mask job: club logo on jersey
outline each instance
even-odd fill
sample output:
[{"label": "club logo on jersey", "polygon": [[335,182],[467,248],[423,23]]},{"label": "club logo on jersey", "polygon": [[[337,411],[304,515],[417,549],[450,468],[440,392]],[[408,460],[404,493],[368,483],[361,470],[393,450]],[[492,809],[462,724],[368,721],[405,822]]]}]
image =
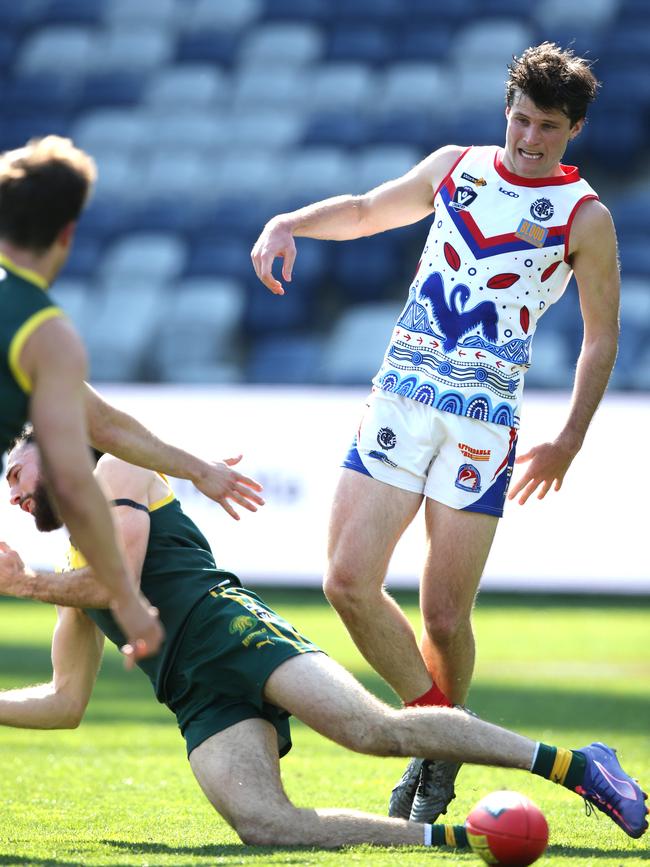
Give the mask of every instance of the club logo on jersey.
[{"label": "club logo on jersey", "polygon": [[472,493],[479,493],[481,490],[481,480],[479,472],[472,464],[462,464],[459,468],[455,482],[455,486],[460,489]]},{"label": "club logo on jersey", "polygon": [[550,231],[544,227],[532,222],[523,217],[515,233],[516,237],[534,246],[539,248],[543,247]]},{"label": "club logo on jersey", "polygon": [[464,171],[461,176],[461,179],[468,181],[479,187],[486,186],[487,182],[484,178],[476,178],[468,173]]},{"label": "club logo on jersey", "polygon": [[511,190],[504,189],[501,185],[498,189],[500,191],[499,192],[509,197],[514,198],[519,198],[519,194]]},{"label": "club logo on jersey", "polygon": [[543,222],[551,219],[554,214],[554,207],[550,200],[546,198],[539,198],[530,206],[530,211],[532,218]]},{"label": "club logo on jersey", "polygon": [[232,619],[229,625],[229,634],[243,634],[255,626],[255,620],[251,617],[245,615],[241,615]]},{"label": "club logo on jersey", "polygon": [[464,457],[466,457],[475,461],[486,461],[490,460],[491,454],[491,449],[478,449],[470,446],[464,443],[458,443],[458,447]]},{"label": "club logo on jersey", "polygon": [[378,433],[377,438],[378,444],[383,448],[389,450],[395,447],[397,438],[394,432],[389,428],[381,428]]},{"label": "club logo on jersey", "polygon": [[376,450],[372,450],[368,452],[368,457],[371,458],[376,459],[389,466],[393,468],[397,468],[397,464],[389,459],[387,455],[382,452]]},{"label": "club logo on jersey", "polygon": [[463,186],[457,188],[454,194],[453,198],[450,202],[450,207],[456,210],[463,210],[469,206],[477,197],[477,192],[468,186]]}]

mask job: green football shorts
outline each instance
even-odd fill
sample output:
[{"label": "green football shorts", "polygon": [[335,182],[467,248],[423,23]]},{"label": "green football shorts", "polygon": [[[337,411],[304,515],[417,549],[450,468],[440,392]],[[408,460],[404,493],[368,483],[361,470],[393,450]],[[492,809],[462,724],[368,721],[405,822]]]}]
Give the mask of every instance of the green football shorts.
[{"label": "green football shorts", "polygon": [[179,727],[186,742],[187,754],[210,736],[246,719],[257,718],[268,720],[276,727],[280,757],[291,749],[291,742],[288,712],[266,702],[262,695],[267,678],[284,661],[304,653],[321,651],[318,647],[299,634],[290,624],[270,608],[253,591],[231,584],[212,588],[191,614],[165,679],[164,701],[176,715]]}]

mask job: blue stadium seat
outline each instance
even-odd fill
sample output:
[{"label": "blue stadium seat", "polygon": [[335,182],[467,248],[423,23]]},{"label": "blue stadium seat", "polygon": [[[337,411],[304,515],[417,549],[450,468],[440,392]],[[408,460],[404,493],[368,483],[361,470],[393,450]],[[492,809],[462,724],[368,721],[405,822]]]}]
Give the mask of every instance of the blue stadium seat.
[{"label": "blue stadium seat", "polygon": [[634,160],[641,158],[642,150],[647,141],[647,135],[645,127],[645,118],[638,112],[632,112],[624,107],[618,107],[611,110],[603,111],[594,110],[591,116],[585,144],[589,153],[605,165],[624,164],[629,169],[634,167]]},{"label": "blue stadium seat", "polygon": [[0,150],[12,149],[24,145],[30,138],[53,134],[68,136],[70,132],[70,117],[64,113],[54,113],[46,110],[34,114],[33,109],[27,112],[7,114],[0,119]]},{"label": "blue stadium seat", "polygon": [[42,12],[43,18],[53,24],[77,24],[92,25],[101,23],[108,0],[93,0],[89,2],[85,0],[48,0]]},{"label": "blue stadium seat", "polygon": [[212,29],[206,29],[182,34],[178,37],[175,55],[178,62],[210,63],[226,67],[234,66],[238,55],[240,38],[240,34]]},{"label": "blue stadium seat", "polygon": [[78,105],[80,90],[80,82],[77,77],[64,75],[54,75],[44,72],[19,76],[7,82],[3,90],[3,112],[37,112],[42,109],[49,113],[54,106],[58,112],[67,112]]},{"label": "blue stadium seat", "polygon": [[351,2],[347,0],[331,0],[335,21],[350,23],[354,22],[389,24],[400,19],[404,12],[403,0],[355,0]]},{"label": "blue stadium seat", "polygon": [[379,26],[357,25],[345,25],[341,24],[330,32],[326,52],[326,59],[330,61],[350,61],[381,65],[391,60],[393,53],[393,40],[385,28]]},{"label": "blue stadium seat", "polygon": [[337,322],[326,340],[323,355],[323,379],[326,383],[339,385],[362,384],[367,386],[379,368],[389,339],[402,305],[393,301],[353,305],[343,310]]},{"label": "blue stadium seat", "polygon": [[250,260],[250,246],[239,237],[213,236],[201,236],[192,242],[184,273],[185,278],[212,276],[227,277],[242,281],[250,279],[252,268]]},{"label": "blue stadium seat", "polygon": [[409,22],[409,26],[400,32],[395,41],[394,61],[420,61],[425,62],[442,61],[447,58],[453,39],[453,27],[448,23],[438,23],[434,26],[422,26],[422,24],[414,24]]},{"label": "blue stadium seat", "polygon": [[429,0],[409,0],[408,19],[413,22],[420,21],[423,26],[450,25],[461,25],[480,16],[483,4],[481,0],[456,0],[452,3],[433,3]]},{"label": "blue stadium seat", "polygon": [[87,278],[91,278],[97,271],[102,255],[102,244],[98,239],[81,235],[76,239],[63,271],[64,277]]},{"label": "blue stadium seat", "polygon": [[289,335],[257,340],[252,345],[245,372],[247,381],[262,384],[280,383],[285,384],[318,383],[322,378],[322,361],[323,341],[319,336],[308,334],[302,335]]},{"label": "blue stadium seat", "polygon": [[440,146],[450,143],[453,139],[448,121],[434,118],[431,114],[420,112],[395,112],[376,119],[372,126],[370,136],[372,143],[376,144],[397,145],[408,145],[417,149],[423,154],[428,154]]},{"label": "blue stadium seat", "polygon": [[332,269],[332,281],[339,290],[343,298],[350,303],[385,299],[396,289],[395,285],[403,272],[400,252],[389,235],[383,235],[357,239],[336,245],[333,256]]},{"label": "blue stadium seat", "polygon": [[0,74],[4,74],[10,70],[15,56],[16,41],[7,33],[0,33]]},{"label": "blue stadium seat", "polygon": [[276,333],[300,332],[310,328],[313,324],[313,315],[314,299],[311,293],[304,291],[298,291],[293,284],[283,297],[274,295],[256,279],[250,285],[244,315],[244,328],[247,333],[254,337]]},{"label": "blue stadium seat", "polygon": [[137,105],[141,100],[145,82],[141,74],[115,71],[113,72],[91,74],[81,82],[81,88],[79,96],[79,107],[90,109],[106,106],[123,107],[129,107]]},{"label": "blue stadium seat", "polygon": [[324,23],[328,22],[333,16],[333,11],[329,0],[265,0],[260,16],[261,20],[303,20]]},{"label": "blue stadium seat", "polygon": [[314,115],[307,124],[302,141],[303,145],[317,145],[336,146],[346,148],[353,148],[367,144],[370,140],[370,126],[368,120],[362,115],[358,113],[340,113],[328,112]]}]

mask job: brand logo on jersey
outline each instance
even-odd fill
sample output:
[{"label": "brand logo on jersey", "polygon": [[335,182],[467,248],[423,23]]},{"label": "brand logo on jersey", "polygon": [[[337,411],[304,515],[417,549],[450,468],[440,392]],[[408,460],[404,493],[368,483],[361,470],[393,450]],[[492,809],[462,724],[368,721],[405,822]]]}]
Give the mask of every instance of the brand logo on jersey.
[{"label": "brand logo on jersey", "polygon": [[476,461],[488,461],[491,456],[491,449],[477,449],[464,443],[458,443],[458,447],[464,457],[466,457]]},{"label": "brand logo on jersey", "polygon": [[485,186],[488,182],[483,178],[476,178],[468,173],[462,172],[461,178],[470,182],[474,184],[479,187]]},{"label": "brand logo on jersey", "polygon": [[462,186],[457,188],[449,205],[456,210],[461,210],[467,208],[477,197],[477,192],[470,187],[466,186]]},{"label": "brand logo on jersey", "polygon": [[382,452],[376,450],[372,450],[368,452],[368,457],[376,459],[389,466],[393,468],[397,468],[397,464],[389,459],[387,455]]},{"label": "brand logo on jersey", "polygon": [[503,187],[499,186],[499,192],[507,196],[514,198],[519,198],[519,194],[511,190],[504,189]]},{"label": "brand logo on jersey", "polygon": [[515,236],[538,248],[542,248],[550,231],[544,227],[532,222],[523,217],[516,231]]},{"label": "brand logo on jersey", "polygon": [[455,486],[462,490],[473,493],[479,493],[481,490],[481,480],[479,472],[472,464],[462,464],[459,468],[455,482]]},{"label": "brand logo on jersey", "polygon": [[396,446],[396,434],[389,428],[381,428],[378,433],[377,438],[377,442],[382,448],[390,450]]},{"label": "brand logo on jersey", "polygon": [[550,200],[546,198],[539,198],[530,206],[530,212],[532,217],[543,222],[549,220],[554,214],[554,207]]}]

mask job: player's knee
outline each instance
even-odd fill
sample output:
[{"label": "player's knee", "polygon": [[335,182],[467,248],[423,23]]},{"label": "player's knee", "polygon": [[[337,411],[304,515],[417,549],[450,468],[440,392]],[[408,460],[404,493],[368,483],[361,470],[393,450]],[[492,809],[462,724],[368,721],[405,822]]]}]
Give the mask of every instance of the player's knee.
[{"label": "player's knee", "polygon": [[423,624],[427,635],[434,646],[443,649],[454,644],[458,639],[471,634],[471,623],[469,618],[464,612],[441,606],[433,610],[423,612]]},{"label": "player's knee", "polygon": [[343,745],[353,751],[364,754],[378,756],[394,756],[402,754],[400,750],[399,726],[394,725],[397,719],[396,712],[387,708],[377,713],[367,713],[362,720],[347,728],[343,739]]},{"label": "player's knee", "polygon": [[326,597],[332,606],[338,611],[352,611],[366,607],[368,600],[368,584],[360,579],[360,575],[352,570],[337,566],[330,568],[324,579],[323,588]]},{"label": "player's knee", "polygon": [[240,816],[234,820],[234,828],[243,844],[253,846],[286,845],[295,845],[300,843],[300,824],[297,820],[299,811],[292,806],[288,809],[272,814],[265,814],[261,811],[253,815]]}]

